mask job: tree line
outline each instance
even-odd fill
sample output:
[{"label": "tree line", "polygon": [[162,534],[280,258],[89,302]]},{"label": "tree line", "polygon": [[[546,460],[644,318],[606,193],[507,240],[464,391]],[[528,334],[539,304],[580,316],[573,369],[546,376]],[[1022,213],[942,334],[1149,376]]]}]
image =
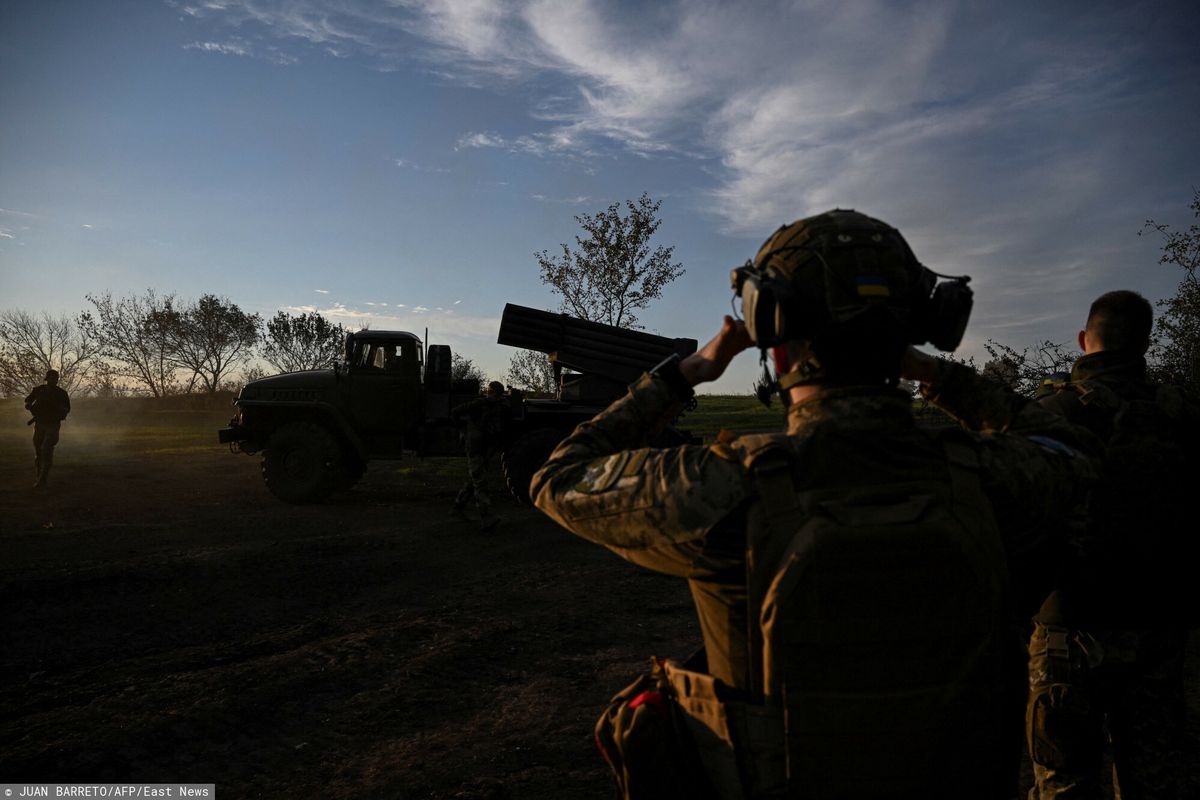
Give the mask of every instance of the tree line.
[{"label": "tree line", "polygon": [[283,372],[326,367],[342,356],[346,329],[313,311],[294,315],[282,311],[266,321],[258,314],[248,313],[228,298],[208,293],[193,301],[182,301],[177,295],[150,290],[116,297],[109,292],[87,295],[88,308],[76,316],[12,310],[0,311],[0,396],[22,396],[42,381],[48,369],[60,371],[60,385],[72,394],[101,396],[148,395],[156,397],[185,393],[227,391],[267,373],[265,366]]}]

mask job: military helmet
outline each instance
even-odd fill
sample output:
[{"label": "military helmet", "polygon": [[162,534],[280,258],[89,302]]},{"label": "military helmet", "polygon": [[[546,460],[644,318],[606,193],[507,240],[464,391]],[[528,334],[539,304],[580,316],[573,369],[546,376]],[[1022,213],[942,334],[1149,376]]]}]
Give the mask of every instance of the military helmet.
[{"label": "military helmet", "polygon": [[969,278],[963,277],[939,284],[938,275],[920,264],[899,231],[881,221],[852,210],[835,209],[782,226],[761,246],[754,259],[730,273],[734,292],[742,298],[746,328],[759,347],[766,348],[795,340],[807,340],[830,351],[833,340],[839,341],[838,350],[857,349],[850,340],[879,342],[879,336],[904,344],[932,343],[941,350],[953,350],[960,343],[971,308],[971,291],[966,285]]}]

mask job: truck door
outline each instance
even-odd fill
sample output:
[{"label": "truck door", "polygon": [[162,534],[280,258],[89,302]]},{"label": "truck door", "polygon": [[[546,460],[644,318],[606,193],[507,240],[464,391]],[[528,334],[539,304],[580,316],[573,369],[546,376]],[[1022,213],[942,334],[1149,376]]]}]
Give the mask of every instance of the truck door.
[{"label": "truck door", "polygon": [[355,425],[372,456],[399,455],[405,435],[420,420],[420,365],[419,344],[414,340],[386,341],[359,340],[355,345],[350,367],[350,406]]}]

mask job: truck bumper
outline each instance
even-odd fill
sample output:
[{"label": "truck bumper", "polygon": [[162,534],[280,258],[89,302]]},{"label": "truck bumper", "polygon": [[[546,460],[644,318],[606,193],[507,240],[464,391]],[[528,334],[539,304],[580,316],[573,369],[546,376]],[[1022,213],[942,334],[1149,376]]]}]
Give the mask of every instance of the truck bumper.
[{"label": "truck bumper", "polygon": [[245,430],[239,427],[231,427],[218,430],[219,443],[226,444],[241,442],[249,438]]}]

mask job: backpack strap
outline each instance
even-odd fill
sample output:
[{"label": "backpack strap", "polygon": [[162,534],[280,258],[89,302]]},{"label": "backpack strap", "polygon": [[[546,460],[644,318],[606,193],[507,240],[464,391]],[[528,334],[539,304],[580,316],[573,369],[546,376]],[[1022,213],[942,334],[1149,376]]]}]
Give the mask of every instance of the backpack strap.
[{"label": "backpack strap", "polygon": [[764,695],[763,635],[760,620],[763,603],[775,575],[774,565],[778,564],[797,527],[796,517],[800,509],[799,496],[794,486],[792,469],[797,455],[787,434],[765,434],[739,438],[738,443],[743,450],[743,463],[751,474],[760,503],[748,520],[746,569],[747,573],[747,644],[751,697],[758,702]]}]

